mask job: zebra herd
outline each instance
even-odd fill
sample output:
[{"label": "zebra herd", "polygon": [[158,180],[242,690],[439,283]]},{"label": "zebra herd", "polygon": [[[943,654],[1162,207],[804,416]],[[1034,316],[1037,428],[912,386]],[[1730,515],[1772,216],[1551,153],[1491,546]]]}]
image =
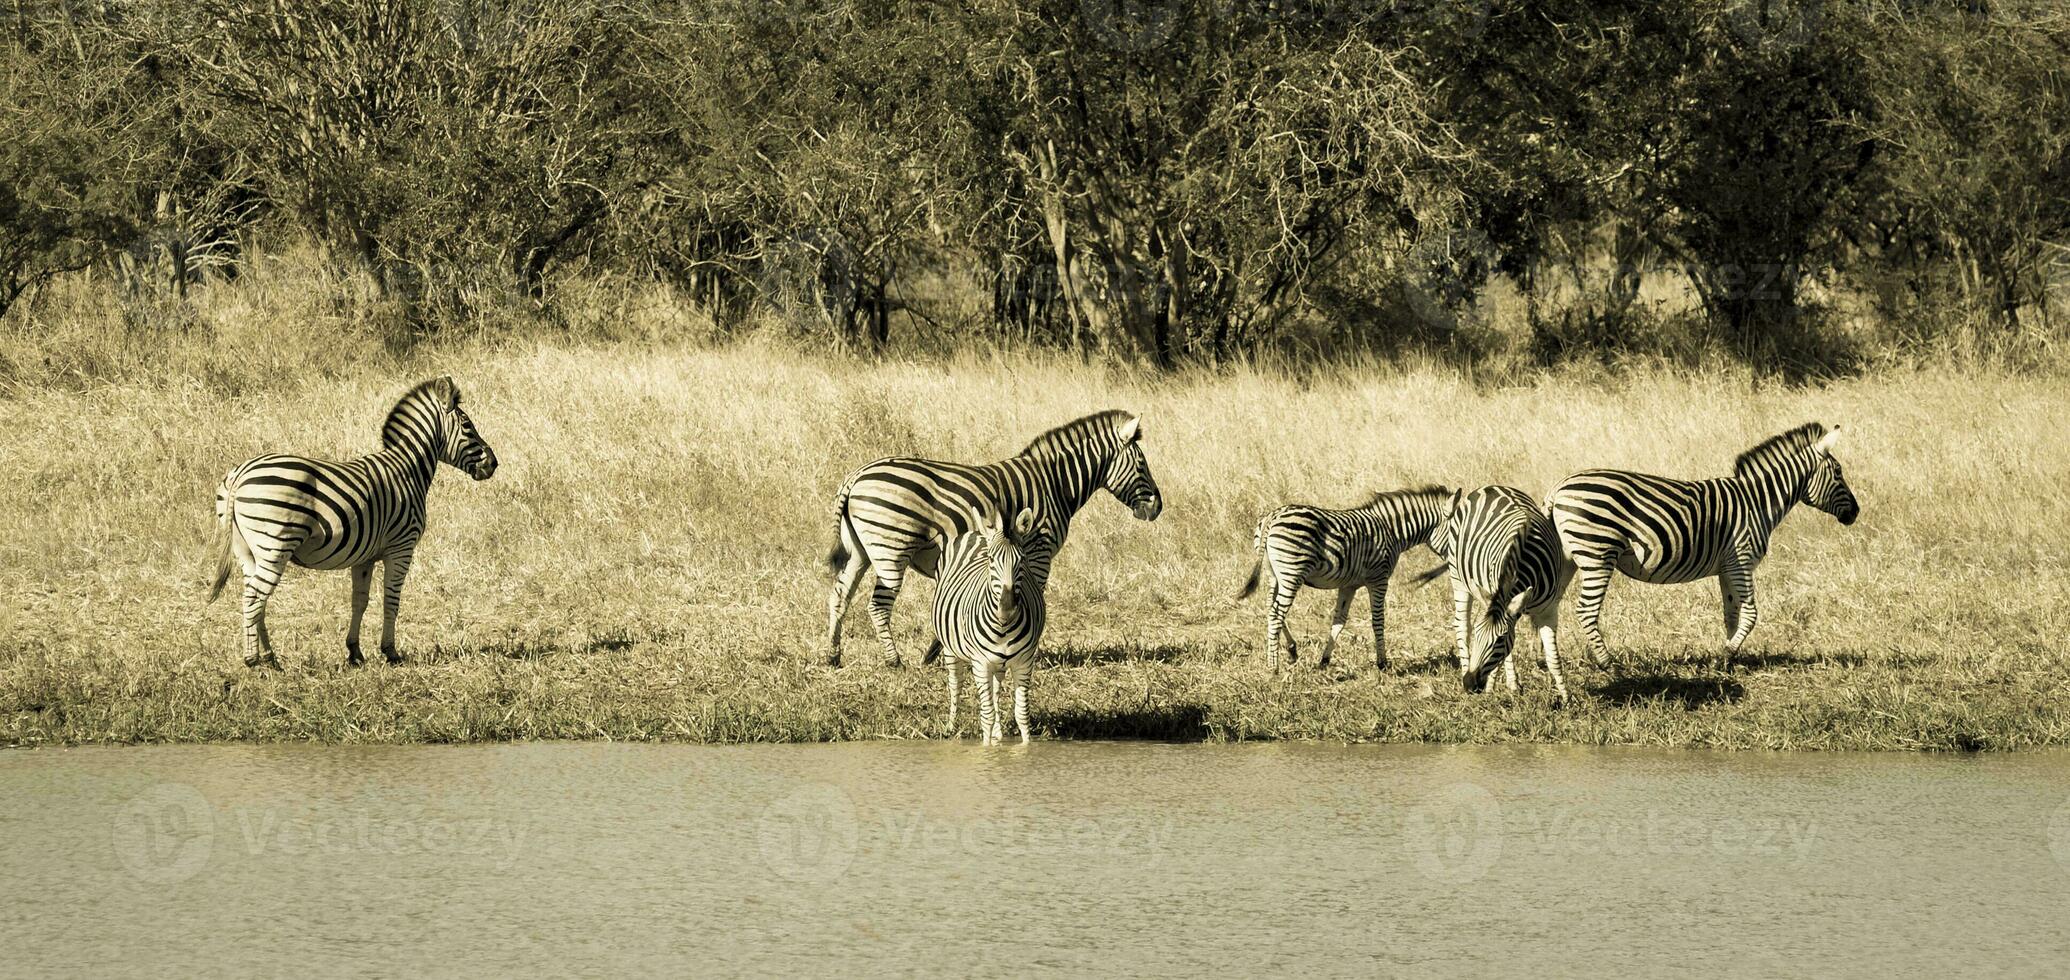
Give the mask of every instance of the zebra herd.
[{"label": "zebra herd", "polygon": [[[1339,510],[1292,504],[1266,514],[1253,533],[1254,563],[1239,600],[1269,579],[1264,649],[1274,670],[1298,657],[1285,617],[1303,585],[1338,591],[1332,626],[1317,665],[1327,667],[1358,589],[1368,590],[1377,668],[1386,668],[1384,611],[1387,586],[1404,551],[1423,544],[1444,561],[1415,581],[1449,577],[1453,591],[1455,652],[1464,689],[1481,693],[1501,666],[1511,692],[1519,688],[1511,651],[1516,623],[1527,615],[1538,633],[1557,700],[1569,698],[1557,655],[1558,603],[1572,578],[1580,581],[1574,613],[1597,664],[1609,661],[1598,621],[1609,582],[1618,571],[1637,581],[1665,584],[1719,578],[1726,638],[1721,653],[1727,669],[1756,622],[1753,575],[1779,522],[1801,501],[1851,526],[1860,509],[1832,451],[1838,431],[1810,422],[1740,454],[1731,477],[1690,481],[1610,469],[1584,470],[1558,485],[1544,503],[1506,485],[1454,489],[1436,485],[1374,494],[1363,506]],[[909,570],[936,579],[934,638],[922,664],[940,659],[946,669],[951,732],[958,709],[958,660],[968,665],[976,682],[981,740],[991,745],[1004,735],[999,699],[1010,684],[1020,740],[1029,740],[1028,691],[1046,619],[1044,595],[1052,562],[1076,513],[1102,489],[1148,522],[1163,513],[1163,499],[1142,450],[1140,418],[1119,410],[1089,415],[1045,432],[1006,460],[978,466],[902,456],[879,459],[852,471],[835,493],[825,660],[840,667],[842,617],[866,575],[872,579],[869,613],[888,665],[902,663],[892,632],[892,608]],[[485,481],[497,470],[496,456],[461,406],[461,390],[446,376],[412,387],[383,420],[381,451],[343,463],[279,454],[256,457],[230,470],[217,490],[214,600],[235,570],[243,570],[244,663],[279,668],[265,625],[266,605],[287,564],[353,571],[353,606],[346,642],[348,664],[362,664],[358,638],[376,561],[384,571],[381,653],[397,664],[394,628],[404,578],[424,526],[425,502],[439,462]]]}]

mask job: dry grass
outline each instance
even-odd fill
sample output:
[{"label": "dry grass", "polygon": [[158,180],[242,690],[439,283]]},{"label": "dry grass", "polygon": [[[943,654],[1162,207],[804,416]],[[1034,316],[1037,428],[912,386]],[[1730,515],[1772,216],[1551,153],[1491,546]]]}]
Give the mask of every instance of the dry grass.
[{"label": "dry grass", "polygon": [[[943,712],[940,671],[880,668],[860,603],[848,618],[849,669],[819,667],[831,490],[850,466],[891,452],[980,461],[1012,452],[1035,431],[1108,406],[1142,413],[1147,454],[1168,499],[1163,519],[1141,524],[1104,495],[1088,506],[1056,566],[1046,661],[1035,690],[1036,725],[1049,737],[1522,741],[1799,748],[2008,748],[2070,744],[2061,686],[2070,581],[2061,553],[2070,462],[2062,384],[1994,375],[1900,373],[1805,390],[1753,389],[1743,377],[1654,372],[1607,379],[1546,377],[1519,387],[1474,386],[1455,371],[1346,367],[1299,374],[1259,368],[1150,378],[1039,356],[861,363],[753,343],[713,349],[616,344],[514,347],[462,342],[400,354],[372,342],[313,345],[280,325],[232,339],[206,328],[59,373],[70,383],[15,384],[0,409],[0,743],[194,740],[459,741],[524,738],[771,740],[936,737]],[[1805,509],[1786,522],[1757,578],[1762,615],[1740,672],[1724,676],[1707,663],[1721,630],[1713,586],[1613,585],[1605,628],[1624,664],[1571,669],[1579,704],[1557,711],[1536,668],[1522,696],[1465,697],[1450,674],[1445,590],[1397,588],[1389,613],[1394,668],[1376,676],[1361,612],[1336,670],[1270,675],[1261,658],[1262,604],[1227,599],[1248,568],[1250,526],[1282,501],[1352,502],[1376,487],[1507,482],[1540,494],[1572,469],[1607,464],[1681,475],[1724,474],[1739,449],[1812,418],[1846,427],[1842,456],[1865,513],[1852,529]],[[240,667],[234,603],[202,604],[202,558],[214,484],[231,464],[264,450],[345,456],[373,448],[381,411],[413,379],[453,372],[504,465],[487,484],[443,474],[402,607],[403,667],[342,668],[348,582],[342,573],[292,572],[276,597],[271,622],[284,673]],[[1329,602],[1309,591],[1294,610],[1305,656],[1318,649]],[[919,580],[900,601],[901,638],[915,651],[932,585]],[[34,358],[59,341],[12,339],[16,378]]]}]

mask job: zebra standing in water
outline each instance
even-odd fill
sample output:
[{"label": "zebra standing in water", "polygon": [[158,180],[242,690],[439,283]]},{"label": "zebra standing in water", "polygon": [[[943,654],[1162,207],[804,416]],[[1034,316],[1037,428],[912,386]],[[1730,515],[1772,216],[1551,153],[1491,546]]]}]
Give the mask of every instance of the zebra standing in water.
[{"label": "zebra standing in water", "polygon": [[[1484,691],[1497,664],[1505,667],[1509,690],[1518,691],[1513,649],[1517,618],[1528,612],[1538,633],[1559,702],[1568,700],[1556,650],[1558,603],[1572,574],[1553,525],[1529,493],[1506,486],[1489,486],[1455,494],[1441,523],[1431,537],[1430,547],[1446,559],[1446,564],[1416,577],[1419,585],[1449,572],[1454,599],[1454,626],[1463,687],[1472,694]],[[1481,603],[1479,616],[1471,615],[1474,602]]]},{"label": "zebra standing in water", "polygon": [[957,660],[968,661],[976,684],[982,744],[997,744],[1003,736],[998,703],[1003,678],[1014,686],[1014,717],[1023,743],[1029,742],[1028,692],[1046,619],[1043,577],[1056,543],[1047,528],[1041,527],[1034,509],[1023,508],[1009,530],[998,515],[973,515],[971,532],[955,536],[943,547],[933,614],[935,637],[929,654],[944,653],[949,704],[948,729],[954,734],[958,710]]},{"label": "zebra standing in water", "polygon": [[1689,481],[1609,469],[1589,470],[1572,476],[1553,491],[1547,503],[1566,552],[1580,575],[1575,613],[1597,663],[1608,663],[1608,650],[1599,628],[1600,612],[1612,574],[1619,571],[1639,581],[1660,584],[1684,583],[1714,576],[1719,579],[1725,631],[1722,665],[1727,669],[1757,621],[1752,572],[1767,552],[1770,536],[1796,503],[1804,502],[1852,526],[1861,509],[1831,452],[1838,430],[1812,422],[1771,438],[1739,456],[1731,478]]},{"label": "zebra standing in water", "polygon": [[381,451],[343,463],[290,455],[261,455],[230,470],[217,491],[216,572],[209,599],[214,601],[238,564],[243,570],[244,664],[279,668],[265,625],[266,605],[288,562],[315,569],[352,569],[352,614],[345,642],[350,666],[363,663],[358,643],[375,561],[383,563],[383,614],[380,649],[390,664],[401,662],[394,643],[394,628],[403,583],[425,522],[425,503],[437,464],[443,462],[484,481],[497,470],[497,458],[461,407],[460,390],[448,376],[417,384],[396,403],[383,422]]},{"label": "zebra standing in water", "polygon": [[1433,485],[1416,489],[1376,493],[1363,507],[1333,511],[1306,505],[1288,505],[1267,514],[1256,527],[1253,547],[1258,556],[1236,599],[1248,597],[1259,585],[1261,569],[1270,573],[1272,581],[1264,652],[1276,671],[1281,663],[1277,653],[1283,636],[1287,663],[1297,660],[1297,645],[1284,620],[1299,589],[1304,585],[1338,590],[1329,638],[1317,667],[1327,667],[1355,594],[1362,587],[1368,590],[1374,635],[1376,668],[1385,669],[1384,604],[1388,582],[1403,551],[1428,542],[1454,492],[1449,488]]},{"label": "zebra standing in water", "polygon": [[[1054,550],[1063,547],[1073,515],[1102,487],[1132,509],[1138,520],[1156,520],[1162,509],[1161,496],[1140,446],[1140,420],[1126,411],[1112,410],[1080,418],[1036,437],[1018,455],[988,465],[969,465],[908,457],[881,458],[850,473],[838,490],[833,509],[836,541],[827,559],[835,578],[828,604],[827,663],[841,665],[840,622],[866,571],[876,573],[868,610],[890,666],[901,660],[892,633],[892,607],[909,568],[933,577],[944,541],[973,530],[969,522],[973,509],[1002,514],[1031,509],[1053,536]],[[1047,583],[1047,561],[1043,561],[1039,583]]]}]

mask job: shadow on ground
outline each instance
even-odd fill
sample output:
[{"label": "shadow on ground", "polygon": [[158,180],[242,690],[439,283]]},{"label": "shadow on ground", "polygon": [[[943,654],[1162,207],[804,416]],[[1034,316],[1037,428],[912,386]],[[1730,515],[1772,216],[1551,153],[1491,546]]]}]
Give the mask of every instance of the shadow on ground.
[{"label": "shadow on ground", "polygon": [[649,638],[635,638],[627,636],[602,636],[573,642],[518,638],[448,647],[436,646],[428,651],[422,662],[429,663],[486,657],[536,661],[571,655],[604,654],[622,652]]},{"label": "shadow on ground", "polygon": [[1057,713],[1042,712],[1039,727],[1048,728],[1056,737],[1078,739],[1134,739],[1199,741],[1207,736],[1206,707],[1198,703],[1165,704],[1117,711],[1097,711],[1085,708],[1075,708]]},{"label": "shadow on ground", "polygon": [[1600,702],[1628,706],[1659,701],[1680,705],[1684,710],[1694,710],[1713,703],[1736,703],[1744,697],[1744,687],[1738,680],[1720,675],[1692,677],[1652,672],[1614,675],[1607,682],[1590,688],[1589,695]]},{"label": "shadow on ground", "polygon": [[1125,644],[1092,646],[1064,645],[1043,648],[1042,654],[1044,666],[1087,666],[1112,663],[1150,661],[1167,663],[1179,661],[1188,655],[1189,650],[1181,644]]}]

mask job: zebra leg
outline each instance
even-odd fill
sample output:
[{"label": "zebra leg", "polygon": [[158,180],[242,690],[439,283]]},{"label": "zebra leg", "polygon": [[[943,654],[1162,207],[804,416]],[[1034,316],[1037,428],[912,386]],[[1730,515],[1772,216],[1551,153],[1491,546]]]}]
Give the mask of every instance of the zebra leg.
[{"label": "zebra leg", "polygon": [[[1021,671],[1015,679],[1014,690],[1014,710],[1016,726],[1020,734],[1021,745],[1029,744],[1031,740],[1031,728],[1029,719],[1028,704],[1031,671]],[[1029,651],[1027,655],[1032,656],[1033,652]]]},{"label": "zebra leg", "polygon": [[1731,671],[1733,659],[1757,622],[1758,615],[1753,596],[1752,576],[1743,564],[1729,567],[1721,574],[1721,593],[1728,633],[1722,656],[1724,670]]},{"label": "zebra leg", "polygon": [[380,647],[386,661],[392,665],[401,663],[403,659],[397,650],[394,633],[402,589],[412,558],[410,552],[397,555],[385,556],[382,560],[384,580],[383,618]]},{"label": "zebra leg", "polygon": [[1388,582],[1385,578],[1366,584],[1370,605],[1370,615],[1375,647],[1375,662],[1376,670],[1385,670],[1387,666],[1385,639],[1385,600]]},{"label": "zebra leg", "polygon": [[1339,589],[1330,629],[1329,637],[1317,664],[1318,669],[1326,669],[1330,664],[1333,650],[1345,625],[1349,608],[1359,586],[1352,586]]},{"label": "zebra leg", "polygon": [[1568,698],[1558,659],[1556,638],[1557,630],[1557,607],[1556,603],[1546,611],[1542,620],[1538,614],[1532,614],[1532,621],[1537,630],[1544,655],[1547,669],[1552,679],[1558,704],[1567,704]]},{"label": "zebra leg", "polygon": [[1505,674],[1508,691],[1513,695],[1519,693],[1520,689],[1517,675],[1516,658],[1514,647],[1514,636],[1512,631],[1512,635],[1504,640],[1505,645],[1509,646],[1510,650],[1504,659]]},{"label": "zebra leg", "polygon": [[1614,562],[1606,561],[1601,564],[1580,565],[1577,572],[1580,582],[1575,608],[1576,618],[1596,664],[1607,667],[1610,662],[1610,655],[1600,629],[1599,618],[1608,587],[1615,570]]},{"label": "zebra leg", "polygon": [[905,565],[901,563],[889,567],[879,566],[871,596],[869,609],[873,625],[885,652],[885,662],[887,666],[898,667],[902,663],[898,648],[893,637],[892,622],[893,605],[902,586]]},{"label": "zebra leg", "polygon": [[998,741],[997,695],[998,689],[997,676],[987,665],[983,665],[973,659],[973,673],[976,684],[979,703],[979,724],[981,736],[981,745],[990,746]]},{"label": "zebra leg", "polygon": [[358,667],[364,663],[360,647],[361,630],[364,613],[369,602],[371,581],[374,563],[370,561],[352,567],[350,571],[352,591],[351,615],[345,642],[348,655],[347,666]]},{"label": "zebra leg", "polygon": [[991,703],[993,707],[992,720],[989,730],[991,744],[996,745],[1003,743],[1004,721],[1004,709],[1000,702],[1001,696],[1004,689],[1004,673],[1002,669],[995,668],[988,677]]},{"label": "zebra leg", "polygon": [[1273,590],[1269,603],[1266,639],[1266,656],[1276,673],[1281,664],[1280,651],[1283,640],[1285,651],[1285,662],[1290,663],[1297,661],[1297,645],[1286,625],[1286,619],[1300,584],[1300,579],[1291,576],[1283,577],[1275,576]]},{"label": "zebra leg", "polygon": [[272,587],[257,577],[247,577],[242,602],[244,662],[247,667],[269,666],[279,670],[279,664],[273,652],[264,622],[267,604]]},{"label": "zebra leg", "polygon": [[945,648],[941,659],[946,671],[949,708],[948,712],[947,735],[952,738],[956,736],[959,705],[959,688],[956,657]]},{"label": "zebra leg", "polygon": [[841,622],[869,566],[867,558],[861,553],[860,546],[856,545],[844,567],[837,575],[828,599],[828,624],[826,642],[826,662],[832,666],[841,666]]},{"label": "zebra leg", "polygon": [[1453,595],[1455,644],[1455,659],[1463,675],[1468,666],[1470,595],[1464,578],[1454,572],[1450,578]]},{"label": "zebra leg", "polygon": [[283,551],[254,552],[246,568],[242,608],[244,631],[244,662],[247,667],[269,666],[277,670],[280,666],[272,647],[265,619],[268,602],[283,573],[288,553]]}]

